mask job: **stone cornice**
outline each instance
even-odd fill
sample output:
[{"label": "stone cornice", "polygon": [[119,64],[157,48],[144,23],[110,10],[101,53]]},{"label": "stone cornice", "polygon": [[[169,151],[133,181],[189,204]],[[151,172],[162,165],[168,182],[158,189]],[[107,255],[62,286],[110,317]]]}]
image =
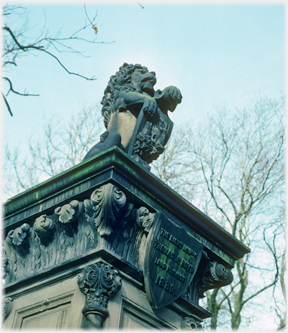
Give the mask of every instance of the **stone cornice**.
[{"label": "stone cornice", "polygon": [[195,207],[180,196],[168,186],[162,182],[123,151],[116,147],[113,147],[108,150],[83,162],[76,166],[10,199],[5,205],[5,219],[4,226],[7,232],[13,228],[20,227],[24,222],[42,216],[44,211],[51,213],[60,205],[68,204],[74,199],[83,200],[90,196],[92,188],[111,181],[122,186],[127,186],[127,190],[133,193],[141,191],[145,193],[147,204],[152,204],[147,197],[154,198],[153,202],[156,210],[161,205],[166,211],[167,216],[171,215],[175,216],[185,223],[189,229],[195,230],[195,232],[204,237],[208,242],[212,242],[217,245],[234,260],[241,258],[244,254],[250,252],[248,248],[216,223]]}]

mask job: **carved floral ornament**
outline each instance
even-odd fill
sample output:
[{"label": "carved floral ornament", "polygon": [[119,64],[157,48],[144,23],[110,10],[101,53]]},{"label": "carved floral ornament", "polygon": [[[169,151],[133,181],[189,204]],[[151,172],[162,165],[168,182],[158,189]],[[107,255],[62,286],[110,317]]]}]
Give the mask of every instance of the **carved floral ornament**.
[{"label": "carved floral ornament", "polygon": [[83,203],[79,202],[76,200],[72,200],[69,204],[65,204],[64,206],[56,208],[55,211],[55,212],[58,216],[59,222],[64,223],[70,223],[75,220],[78,216],[82,214],[84,211]]},{"label": "carved floral ornament", "polygon": [[10,314],[12,310],[13,304],[13,299],[10,297],[6,297],[2,299],[2,320],[5,321]]},{"label": "carved floral ornament", "polygon": [[90,200],[86,199],[84,203],[86,215],[88,220],[91,218],[94,222],[97,228],[100,235],[104,237],[108,236],[111,234],[116,223],[120,223],[128,217],[132,211],[134,207],[133,203],[127,203],[127,198],[123,191],[120,191],[115,185],[111,184],[106,184],[95,190],[92,194]]},{"label": "carved floral ornament", "polygon": [[[42,270],[96,248],[100,237],[114,241],[117,233],[121,243],[123,237],[121,235],[127,233],[127,222],[130,226],[129,233],[133,229],[138,238],[149,231],[153,223],[154,213],[151,213],[148,208],[140,206],[128,200],[125,193],[113,184],[108,183],[95,189],[91,194],[90,199],[86,199],[82,202],[77,200],[73,200],[61,206],[57,207],[52,215],[43,214],[35,219],[32,225],[25,223],[19,227],[9,231],[4,243],[3,255],[4,277],[6,276],[6,283],[31,275],[38,274]],[[141,241],[135,245],[131,245],[134,252],[141,246]],[[137,265],[137,253],[135,257]],[[128,236],[127,241],[130,241]]]},{"label": "carved floral ornament", "polygon": [[[133,201],[121,190],[113,184],[109,183],[96,188],[88,199],[81,201],[73,200],[55,209],[53,215],[43,214],[35,219],[33,224],[25,223],[19,227],[9,231],[5,240],[3,254],[4,275],[7,284],[38,274],[75,257],[97,248],[100,239],[104,237],[109,249],[110,245],[114,252],[141,269],[142,255],[146,250],[148,234],[155,223],[155,213]],[[102,324],[108,314],[106,310],[108,300],[119,288],[119,279],[115,270],[110,267],[99,263],[83,270],[79,278],[79,287],[86,296],[86,307],[83,312],[88,321],[97,327]],[[204,291],[231,283],[233,277],[231,271],[215,261],[213,263],[207,256],[203,273],[199,272],[199,278],[192,287],[194,291],[193,298],[188,291],[187,296],[192,302],[197,303]],[[96,309],[100,310],[100,314],[95,313]],[[6,304],[10,309],[10,303]],[[88,307],[93,305],[93,309]]]},{"label": "carved floral ornament", "polygon": [[201,326],[199,319],[198,321],[196,320],[192,317],[186,316],[188,317],[185,317],[181,324],[181,329],[188,330],[202,329],[202,324]]},{"label": "carved floral ornament", "polygon": [[27,240],[27,236],[30,228],[30,225],[26,223],[25,223],[20,227],[16,228],[15,230],[11,230],[8,234],[8,236],[11,240],[12,244],[16,246],[20,246],[24,244]]},{"label": "carved floral ornament", "polygon": [[50,217],[45,214],[43,214],[35,220],[33,227],[39,237],[44,244],[48,242],[52,239],[55,231],[55,224],[54,219]]},{"label": "carved floral ornament", "polygon": [[121,287],[121,280],[119,276],[118,271],[114,269],[110,265],[99,262],[88,266],[83,269],[82,273],[78,275],[78,284],[81,291],[85,296],[85,305],[82,311],[83,315],[85,316],[89,323],[88,325],[97,328],[101,328],[105,320],[109,314],[107,308],[107,304],[110,298],[111,298],[118,292]]}]

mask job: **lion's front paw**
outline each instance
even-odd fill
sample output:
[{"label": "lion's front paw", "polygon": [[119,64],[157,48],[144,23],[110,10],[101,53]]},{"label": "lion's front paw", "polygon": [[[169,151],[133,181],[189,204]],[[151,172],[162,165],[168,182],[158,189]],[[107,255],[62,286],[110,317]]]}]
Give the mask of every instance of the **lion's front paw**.
[{"label": "lion's front paw", "polygon": [[143,106],[142,108],[145,116],[147,120],[151,120],[155,115],[157,111],[158,106],[155,100],[156,99],[150,98],[146,98],[144,101]]}]

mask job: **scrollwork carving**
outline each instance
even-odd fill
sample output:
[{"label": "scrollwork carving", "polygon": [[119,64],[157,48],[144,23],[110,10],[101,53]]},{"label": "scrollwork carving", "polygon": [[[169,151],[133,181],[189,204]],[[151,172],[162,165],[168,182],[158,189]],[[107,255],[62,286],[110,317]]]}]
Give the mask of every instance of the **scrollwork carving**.
[{"label": "scrollwork carving", "polygon": [[198,329],[202,329],[202,326],[199,321],[197,321],[192,317],[185,317],[181,324],[181,328],[183,329],[190,330]]},{"label": "scrollwork carving", "polygon": [[181,296],[186,299],[195,304],[199,304],[199,298],[204,298],[204,292],[210,289],[217,288],[230,284],[233,280],[233,275],[231,271],[227,268],[221,264],[216,261],[212,262],[207,253],[203,251],[201,260],[195,275],[191,283],[188,287],[186,292]]},{"label": "scrollwork carving", "polygon": [[47,245],[53,238],[55,230],[55,223],[52,217],[45,214],[37,218],[36,219],[33,225],[33,228],[37,234],[43,244]]},{"label": "scrollwork carving", "polygon": [[92,218],[95,226],[101,236],[106,237],[110,235],[113,230],[113,226],[117,223],[121,222],[130,213],[133,208],[133,205],[127,203],[127,199],[125,193],[112,184],[105,184],[99,188],[94,191],[91,196],[90,200],[84,200],[84,204],[86,213],[88,219]]},{"label": "scrollwork carving", "polygon": [[5,297],[2,302],[3,302],[2,316],[2,320],[3,322],[7,319],[10,314],[12,310],[13,304],[13,299],[10,297]]},{"label": "scrollwork carving", "polygon": [[59,222],[66,224],[66,223],[70,223],[76,220],[77,217],[84,211],[83,208],[83,204],[76,200],[74,200],[69,203],[70,204],[66,204],[61,207],[57,207],[55,210],[55,214],[59,215],[58,216]]},{"label": "scrollwork carving", "polygon": [[31,224],[25,223],[19,227],[9,231],[4,241],[3,256],[3,271],[6,284],[37,274],[42,271],[71,259],[96,248],[102,237],[105,237],[105,243],[108,249],[129,260],[138,267],[142,265],[147,235],[153,223],[154,213],[150,212],[146,207],[134,208],[134,203],[129,201],[124,191],[109,183],[94,190],[89,198],[83,201],[73,200],[54,209],[54,214],[43,214],[37,217]]},{"label": "scrollwork carving", "polygon": [[101,328],[105,319],[106,319],[109,314],[107,308],[108,300],[114,296],[118,292],[121,287],[121,280],[119,276],[118,271],[114,269],[109,265],[99,262],[88,266],[83,269],[82,273],[78,275],[78,285],[80,290],[86,297],[85,302],[85,306],[82,311],[83,314],[90,323],[96,328]]},{"label": "scrollwork carving", "polygon": [[221,264],[216,261],[213,261],[210,265],[209,269],[203,277],[199,288],[198,294],[200,298],[204,298],[204,291],[209,290],[207,289],[219,288],[223,286],[225,286],[229,284],[233,281],[233,275],[231,271],[227,268]]},{"label": "scrollwork carving", "polygon": [[30,228],[29,224],[25,223],[23,225],[19,227],[14,230],[11,230],[8,234],[8,235],[11,239],[13,245],[18,246],[22,246],[26,244],[27,242],[27,238],[28,232]]}]

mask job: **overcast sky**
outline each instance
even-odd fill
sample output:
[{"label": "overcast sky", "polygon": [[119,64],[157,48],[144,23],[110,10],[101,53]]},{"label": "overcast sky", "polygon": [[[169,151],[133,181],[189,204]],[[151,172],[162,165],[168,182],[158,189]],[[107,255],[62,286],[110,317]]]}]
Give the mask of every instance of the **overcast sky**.
[{"label": "overcast sky", "polygon": [[[176,124],[183,124],[188,120],[199,120],[216,105],[225,103],[230,107],[242,107],[256,92],[277,98],[284,90],[284,6],[280,4],[237,4],[225,5],[209,4],[197,5],[192,2],[168,2],[161,1],[156,5],[144,0],[123,2],[86,2],[87,11],[91,19],[97,11],[97,44],[83,44],[79,47],[90,57],[86,58],[66,53],[59,56],[68,69],[89,77],[95,76],[98,80],[88,81],[76,76],[71,76],[61,69],[56,61],[46,55],[28,56],[21,58],[17,67],[12,68],[10,75],[15,89],[41,95],[37,97],[20,97],[9,93],[9,99],[14,116],[10,117],[4,108],[4,139],[11,143],[25,142],[32,133],[38,133],[44,120],[55,114],[68,118],[71,112],[81,112],[82,108],[100,102],[110,76],[115,73],[124,62],[141,64],[156,72],[157,76],[156,88],[162,89],[169,85],[176,85],[182,92],[183,100],[171,117]],[[48,2],[46,5],[22,4],[29,10],[29,34],[37,35],[41,30],[45,21],[51,36],[62,27],[62,34],[70,35],[82,26],[85,20],[84,3],[57,5]],[[88,38],[95,33],[90,27],[86,32]],[[13,24],[22,24],[19,20]],[[104,45],[99,42],[109,42]]]}]

